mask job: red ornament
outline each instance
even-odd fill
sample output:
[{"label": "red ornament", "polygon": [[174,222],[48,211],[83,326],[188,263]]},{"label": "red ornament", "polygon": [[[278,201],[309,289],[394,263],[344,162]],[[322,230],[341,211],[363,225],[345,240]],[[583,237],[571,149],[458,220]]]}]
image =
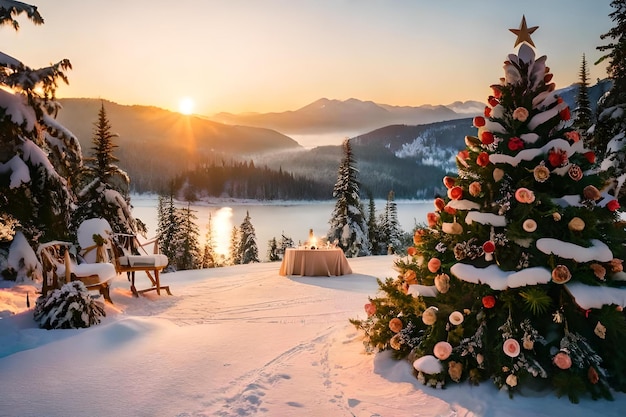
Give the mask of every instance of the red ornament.
[{"label": "red ornament", "polygon": [[544,75],[544,83],[548,83],[552,80],[553,76],[553,74],[549,73],[548,73]]},{"label": "red ornament", "polygon": [[613,212],[619,209],[620,207],[618,200],[612,200],[608,202],[606,208]]},{"label": "red ornament", "polygon": [[488,102],[491,107],[495,107],[496,106],[500,103],[499,102],[494,96],[489,96],[488,98]]},{"label": "red ornament", "polygon": [[566,108],[560,111],[560,117],[562,118],[560,119],[565,121],[570,120],[571,116],[570,110],[569,107],[566,107]]},{"label": "red ornament", "polygon": [[491,295],[487,295],[482,298],[482,303],[485,308],[490,309],[494,307],[496,302],[496,301],[495,297]]},{"label": "red ornament", "polygon": [[502,92],[501,88],[503,88],[499,85],[495,84],[493,85],[491,85],[494,97],[499,100],[502,96]]},{"label": "red ornament", "polygon": [[589,151],[585,153],[584,154],[585,158],[587,159],[589,163],[594,164],[596,160],[596,156],[594,152],[593,151]]},{"label": "red ornament", "polygon": [[484,131],[481,135],[481,141],[484,145],[488,145],[493,143],[494,141],[494,137],[493,133],[488,131]]},{"label": "red ornament", "polygon": [[566,151],[556,148],[552,148],[549,152],[548,156],[548,160],[551,166],[556,168],[565,165],[568,161],[568,157]]},{"label": "red ornament", "polygon": [[448,190],[448,197],[453,200],[460,200],[463,196],[463,191],[462,187],[458,186],[454,186]]},{"label": "red ornament", "polygon": [[491,115],[491,108],[489,106],[485,106],[484,113],[484,117],[489,118]]},{"label": "red ornament", "polygon": [[514,137],[510,138],[507,145],[508,145],[509,150],[513,151],[517,151],[524,148],[524,142],[518,137]]},{"label": "red ornament", "polygon": [[443,210],[445,206],[445,202],[442,198],[438,197],[434,200],[434,205],[437,211],[439,211]]},{"label": "red ornament", "polygon": [[455,186],[455,178],[447,176],[446,175],[443,179],[443,182],[446,188],[449,189]]},{"label": "red ornament", "polygon": [[483,245],[483,249],[485,253],[493,253],[495,250],[495,245],[493,241],[486,241]]},{"label": "red ornament", "polygon": [[476,116],[473,120],[473,125],[478,128],[485,126],[486,122],[484,117],[480,116]]},{"label": "red ornament", "polygon": [[417,249],[413,246],[409,246],[407,250],[407,254],[410,256],[415,256],[417,253]]},{"label": "red ornament", "polygon": [[489,155],[485,152],[483,152],[479,154],[476,161],[477,164],[482,167],[486,167],[490,163],[489,159]]},{"label": "red ornament", "polygon": [[444,208],[444,210],[447,214],[454,215],[457,213],[456,209],[450,206],[446,205]]}]

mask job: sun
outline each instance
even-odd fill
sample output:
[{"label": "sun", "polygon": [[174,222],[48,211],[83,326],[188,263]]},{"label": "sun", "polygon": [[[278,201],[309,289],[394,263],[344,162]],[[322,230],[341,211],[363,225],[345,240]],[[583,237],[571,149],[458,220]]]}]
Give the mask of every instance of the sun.
[{"label": "sun", "polygon": [[193,99],[189,97],[183,97],[179,102],[179,112],[185,115],[189,115],[193,113],[194,108],[194,104],[195,104]]}]

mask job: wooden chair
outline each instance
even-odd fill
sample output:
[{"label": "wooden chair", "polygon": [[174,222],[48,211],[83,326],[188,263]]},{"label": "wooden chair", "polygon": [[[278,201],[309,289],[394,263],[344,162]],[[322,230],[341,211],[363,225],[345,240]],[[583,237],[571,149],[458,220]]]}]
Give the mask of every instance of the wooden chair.
[{"label": "wooden chair", "polygon": [[[160,295],[162,290],[166,291],[168,295],[172,295],[168,286],[161,285],[160,280],[160,273],[169,263],[167,256],[159,253],[158,237],[144,243],[140,243],[136,236],[131,234],[111,234],[109,237],[112,253],[112,260],[117,274],[126,272],[129,280],[131,281],[131,290],[135,296],[151,291],[155,291]],[[141,290],[137,290],[135,286],[135,272],[146,272],[152,286]],[[151,244],[155,245],[152,254],[146,251],[145,247]]]},{"label": "wooden chair", "polygon": [[110,295],[110,282],[116,275],[115,269],[111,263],[82,263],[78,262],[77,250],[75,246],[68,242],[56,241],[52,241],[40,245],[37,251],[43,267],[43,278],[42,293],[45,297],[49,291],[59,288],[64,284],[72,281],[79,280],[83,282],[88,290],[97,290],[103,297],[107,301],[113,304]]}]

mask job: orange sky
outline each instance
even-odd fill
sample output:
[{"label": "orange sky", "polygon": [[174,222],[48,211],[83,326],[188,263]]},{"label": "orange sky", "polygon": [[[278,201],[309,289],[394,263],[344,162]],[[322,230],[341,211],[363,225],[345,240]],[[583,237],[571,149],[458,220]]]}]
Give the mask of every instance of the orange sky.
[{"label": "orange sky", "polygon": [[515,36],[507,29],[518,28],[523,14],[530,26],[540,26],[532,36],[538,55],[546,55],[558,88],[578,82],[582,53],[587,56],[592,81],[606,76],[605,65],[592,65],[601,56],[595,47],[606,43],[599,38],[614,25],[608,16],[612,11],[608,1],[533,0],[511,3],[498,0],[447,0],[442,2],[414,0],[181,0],[175,2],[156,0],[42,0],[35,3],[45,20],[44,26],[36,26],[20,17],[21,30],[16,33],[6,25],[0,32],[2,51],[33,67],[41,67],[68,57],[75,68],[68,73],[70,85],[59,87],[58,96],[102,98],[122,104],[152,105],[176,111],[183,96],[193,98],[196,113],[209,115],[217,112],[276,111],[294,110],[322,97],[337,99],[355,98],[396,105],[448,104],[457,100],[486,100],[490,86],[502,76],[502,62],[514,49]]}]

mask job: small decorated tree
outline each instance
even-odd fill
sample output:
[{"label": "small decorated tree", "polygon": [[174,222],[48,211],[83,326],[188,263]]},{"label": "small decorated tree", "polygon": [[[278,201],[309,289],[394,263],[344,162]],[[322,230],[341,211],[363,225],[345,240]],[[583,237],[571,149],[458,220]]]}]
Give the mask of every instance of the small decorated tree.
[{"label": "small decorated tree", "polygon": [[594,154],[574,128],[568,105],[558,96],[544,55],[536,58],[531,33],[524,18],[519,29],[511,29],[517,36],[518,53],[509,55],[504,64],[504,76],[493,88],[483,115],[473,119],[478,135],[465,138],[466,147],[457,155],[458,176],[443,178],[448,194],[434,199],[434,209],[427,217],[427,225],[417,229],[407,256],[396,261],[399,277],[380,282],[380,295],[365,305],[368,319],[351,321],[365,332],[367,347],[373,350],[392,349],[396,357],[410,359],[419,380],[434,386],[465,380],[475,383],[489,379],[512,395],[521,388],[555,389],[558,396],[567,394],[574,403],[585,392],[594,398],[611,398],[611,389],[626,390],[626,353],[621,348],[626,341],[626,320],[622,310],[626,302],[622,269],[624,229],[619,220],[619,204],[615,198],[603,191],[606,177],[597,167]]}]

